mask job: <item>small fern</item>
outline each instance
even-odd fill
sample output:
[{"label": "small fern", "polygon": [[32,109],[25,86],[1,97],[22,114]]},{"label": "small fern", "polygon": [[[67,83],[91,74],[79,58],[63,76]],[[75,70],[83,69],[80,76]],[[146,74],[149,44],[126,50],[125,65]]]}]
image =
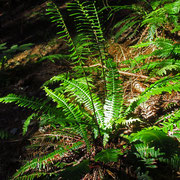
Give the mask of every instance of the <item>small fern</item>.
[{"label": "small fern", "polygon": [[35,116],[37,115],[34,113],[30,115],[25,121],[23,125],[23,135],[25,135],[28,129],[28,127],[31,121],[34,117]]},{"label": "small fern", "polygon": [[9,135],[9,133],[8,132],[1,129],[0,130],[0,139],[8,139]]}]

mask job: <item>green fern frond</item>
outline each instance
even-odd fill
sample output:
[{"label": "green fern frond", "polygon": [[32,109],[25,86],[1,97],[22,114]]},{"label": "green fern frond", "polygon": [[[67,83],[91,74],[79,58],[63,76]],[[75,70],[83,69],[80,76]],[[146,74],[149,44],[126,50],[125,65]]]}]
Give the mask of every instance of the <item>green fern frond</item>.
[{"label": "green fern frond", "polygon": [[[160,122],[160,123],[155,126],[154,127],[155,129],[162,130],[164,132],[169,134],[169,136],[177,138],[178,141],[180,141],[180,132],[178,131],[180,128],[180,110],[178,110],[170,114],[168,114],[164,117],[162,117],[164,118],[159,120],[156,122]],[[159,125],[161,126],[156,126]]]},{"label": "green fern frond", "polygon": [[68,99],[64,97],[64,95],[59,93],[58,95],[56,92],[54,92],[46,87],[44,87],[44,89],[48,96],[52,98],[54,102],[58,103],[57,104],[57,108],[63,108],[63,110],[65,113],[67,119],[71,121],[69,122],[80,122],[83,116],[83,115],[79,109],[79,107],[74,105],[74,104],[68,102]]},{"label": "green fern frond", "polygon": [[[76,80],[70,80],[66,79],[61,75],[57,75],[59,76],[55,76],[50,80],[51,82],[55,81],[63,81],[63,83],[62,84],[65,90],[65,92],[68,92],[71,97],[75,97],[77,102],[78,102],[85,105],[84,106],[89,110],[92,114],[93,112],[93,107],[95,110],[95,115],[99,123],[100,127],[103,127],[103,116],[102,105],[99,99],[96,94],[92,93],[90,94],[87,84],[81,83],[80,83]],[[93,102],[94,102],[92,105],[92,100],[93,98]],[[92,99],[91,100],[91,95],[92,97]]]},{"label": "green fern frond", "polygon": [[[166,135],[167,134],[162,131],[158,130],[150,130],[146,129],[148,130],[142,130],[136,133],[131,134],[130,141],[132,143],[134,142],[138,144],[139,141],[145,143],[143,144],[150,146],[148,147],[153,147],[158,148],[163,152],[170,156],[177,152],[178,146],[177,141],[176,141],[172,138]],[[171,149],[167,148],[170,147],[171,147]]]},{"label": "green fern frond", "polygon": [[91,148],[89,135],[88,130],[88,125],[82,124],[78,124],[80,125],[75,126],[77,127],[73,126],[73,130],[74,128],[77,133],[78,134],[82,137],[86,144],[87,150],[88,151],[90,151]]},{"label": "green fern frond", "polygon": [[[122,22],[117,24],[113,27],[115,28],[121,25],[122,23],[123,25],[123,26],[115,35],[115,40],[116,40],[124,33],[130,29],[128,28],[131,28],[140,22],[137,17],[129,17],[131,18],[127,18],[123,21],[119,21]],[[132,33],[134,34],[137,32],[135,31]]]},{"label": "green fern frond", "polygon": [[31,109],[37,111],[37,112],[42,111],[45,113],[46,112],[54,112],[53,108],[49,105],[48,104],[47,105],[48,101],[44,101],[41,99],[30,98],[14,95],[16,94],[10,94],[4,97],[0,98],[0,102],[3,103],[14,103],[21,107],[26,107]]},{"label": "green fern frond", "polygon": [[46,125],[51,124],[51,126],[56,127],[56,125],[60,125],[64,127],[65,126],[68,124],[70,124],[70,123],[65,117],[64,113],[61,111],[60,113],[58,110],[56,114],[56,112],[54,113],[43,113],[39,118],[39,125],[42,126]]},{"label": "green fern frond", "polygon": [[164,156],[164,153],[159,151],[161,150],[159,149],[154,148],[156,147],[150,147],[142,143],[138,144],[136,144],[134,145],[136,149],[137,152],[133,153],[135,154],[137,158],[141,158],[141,161],[144,162],[146,167],[149,168],[157,168],[157,163],[156,161],[163,156]]},{"label": "green fern frond", "polygon": [[157,75],[162,76],[167,74],[167,70],[168,71],[172,72],[173,70],[178,71],[180,72],[180,66],[175,64],[167,66],[166,66],[162,68],[156,72]]},{"label": "green fern frond", "polygon": [[122,119],[118,122],[117,120],[117,123],[122,124],[128,126],[136,122],[143,122],[138,118],[131,118],[127,119]]},{"label": "green fern frond", "polygon": [[142,26],[146,24],[155,24],[156,26],[160,26],[166,22],[165,16],[165,12],[166,12],[164,8],[160,8],[158,9],[153,11],[146,15],[146,16],[142,22]]},{"label": "green fern frond", "polygon": [[71,55],[70,57],[70,55],[58,54],[52,54],[54,55],[50,55],[42,57],[38,62],[44,61],[45,60],[49,60],[54,63],[56,59],[57,60],[63,59],[70,60]]},{"label": "green fern frond", "polygon": [[168,66],[169,66],[173,65],[177,67],[174,69],[178,70],[180,67],[180,60],[172,59],[164,59],[166,60],[159,61],[155,61],[147,64],[141,67],[142,69],[146,69],[151,70],[159,68],[167,68],[168,71]]},{"label": "green fern frond", "polygon": [[122,150],[116,149],[106,149],[104,150],[103,150],[97,154],[96,153],[95,160],[96,162],[100,161],[106,163],[113,162],[117,162],[118,160],[119,155],[120,155],[124,154],[120,151]]},{"label": "green fern frond", "polygon": [[164,8],[166,11],[168,15],[168,19],[170,23],[173,23],[175,27],[179,25],[179,17],[180,7],[179,9],[180,5],[180,0],[176,0],[175,2],[165,4],[164,7]]},{"label": "green fern frond", "polygon": [[17,177],[16,177],[12,179],[19,180],[32,180],[36,178],[41,178],[39,177],[45,176],[48,174],[44,172],[35,172],[37,173],[33,173],[25,175],[24,175]]},{"label": "green fern frond", "polygon": [[23,125],[23,135],[25,135],[28,129],[28,127],[32,119],[36,116],[38,115],[34,113],[30,115],[25,121]]},{"label": "green fern frond", "polygon": [[165,77],[157,81],[148,88],[137,98],[130,104],[125,113],[125,115],[126,115],[134,111],[134,109],[142,103],[146,101],[152,96],[156,95],[161,94],[164,92],[166,92],[171,93],[172,91],[179,92],[180,90],[180,85],[179,81],[180,79],[180,75],[178,74],[173,77]]},{"label": "green fern frond", "polygon": [[52,2],[47,3],[48,8],[47,9],[47,15],[50,15],[51,22],[56,23],[58,28],[62,28],[61,29],[57,34],[59,35],[59,39],[64,39],[66,43],[69,47],[70,48],[69,52],[71,53],[71,57],[73,60],[77,60],[79,58],[78,55],[77,51],[70,34],[65,23],[62,15],[59,9],[56,5],[56,4],[51,1]]},{"label": "green fern frond", "polygon": [[93,1],[88,1],[80,2],[79,0],[75,0],[74,2],[68,4],[68,10],[75,13],[71,13],[71,16],[73,16],[75,20],[76,24],[77,31],[79,34],[78,36],[80,37],[78,43],[77,50],[81,49],[81,52],[78,54],[81,54],[81,58],[86,59],[87,59],[87,55],[93,55],[98,51],[100,55],[103,60],[105,58],[104,51],[104,44],[105,40],[103,34],[100,22],[96,8]]},{"label": "green fern frond", "polygon": [[177,154],[172,157],[168,158],[164,158],[162,157],[158,158],[159,161],[165,163],[169,165],[173,168],[178,171],[180,166],[180,159],[178,154]]},{"label": "green fern frond", "polygon": [[70,147],[67,146],[66,149],[62,148],[60,148],[60,149],[48,154],[48,155],[45,156],[40,158],[36,158],[29,162],[28,162],[23,166],[13,175],[13,179],[15,179],[22,175],[26,172],[32,169],[37,169],[41,170],[45,168],[45,167],[48,163],[49,162],[53,162],[51,161],[56,160],[56,156],[61,157],[63,157],[65,153],[69,153],[67,152],[77,149],[81,147],[83,143],[82,142],[78,142],[76,143],[75,143]]},{"label": "green fern frond", "polygon": [[141,143],[140,144],[136,144],[134,145],[137,151],[137,152],[133,153],[137,156],[135,157],[141,158],[147,168],[157,168],[157,161],[159,161],[165,163],[169,165],[175,169],[178,170],[180,164],[180,160],[178,154],[176,154],[171,157],[165,156],[165,153],[163,152],[158,148],[158,149],[154,147],[150,147],[145,144]]},{"label": "green fern frond", "polygon": [[[78,129],[78,134],[80,134],[82,136],[86,143],[88,150],[90,149],[90,146],[88,138],[87,128],[88,126],[84,124],[85,123],[87,122],[86,118],[83,123],[83,121],[84,116],[78,105],[75,106],[73,103],[68,102],[68,99],[63,96],[65,95],[55,92],[54,92],[46,87],[44,87],[45,92],[46,90],[47,95],[51,97],[53,100],[53,101],[57,103],[57,108],[63,108],[62,112],[63,111],[64,112],[66,119],[70,121],[69,123],[73,123],[73,125],[72,127],[76,129]],[[88,125],[92,125],[93,128],[93,124],[89,122],[88,121]],[[76,128],[76,125],[77,123],[78,127]]]},{"label": "green fern frond", "polygon": [[161,57],[167,57],[171,56],[178,55],[180,54],[180,45],[178,43],[174,43],[172,40],[166,39],[158,39],[152,43],[156,46],[157,46],[158,49],[153,52],[153,55]]},{"label": "green fern frond", "polygon": [[119,116],[123,102],[122,93],[122,87],[120,86],[121,82],[118,78],[118,73],[116,69],[110,69],[106,77],[107,77],[106,82],[107,80],[107,98],[105,99],[104,110],[104,120],[105,128],[110,129],[112,128],[112,126],[116,120]]}]

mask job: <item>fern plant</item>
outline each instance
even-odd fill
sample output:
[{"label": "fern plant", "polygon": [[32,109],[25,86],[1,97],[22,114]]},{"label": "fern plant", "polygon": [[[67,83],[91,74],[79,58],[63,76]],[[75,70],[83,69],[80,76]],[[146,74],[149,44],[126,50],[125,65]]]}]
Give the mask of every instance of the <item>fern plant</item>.
[{"label": "fern plant", "polygon": [[[101,11],[109,10],[109,15],[110,17],[115,13],[125,9],[131,12],[123,19],[124,20],[118,22],[114,25],[114,29],[119,29],[115,35],[115,39],[117,42],[119,38],[120,39],[122,34],[124,34],[125,38],[128,38],[133,40],[132,38],[136,35],[139,30],[140,32],[143,26],[145,30],[144,33],[146,30],[148,34],[147,36],[147,40],[153,40],[158,37],[158,33],[157,31],[160,27],[165,30],[169,31],[167,27],[172,26],[171,34],[172,33],[176,33],[179,29],[179,22],[178,24],[179,15],[178,17],[179,11],[180,1],[178,0],[177,0],[173,2],[168,0],[164,1],[156,1],[158,0],[150,1],[151,2],[142,0],[135,4],[119,6],[120,5],[112,6],[106,6],[101,9]],[[143,37],[143,32],[142,35]]]},{"label": "fern plant", "polygon": [[[176,141],[165,133],[158,129],[143,129],[126,138],[130,143],[131,148],[125,152],[117,148],[110,148],[110,140],[115,136],[120,133],[119,129],[136,121],[143,122],[136,118],[132,118],[132,113],[138,105],[148,100],[151,96],[165,92],[179,91],[179,74],[172,77],[166,77],[154,83],[141,94],[128,108],[123,105],[123,91],[116,66],[112,59],[108,58],[104,50],[104,39],[97,11],[94,5],[94,1],[82,2],[84,1],[74,0],[68,7],[75,19],[77,26],[78,35],[81,40],[75,44],[68,30],[62,15],[56,4],[52,0],[48,5],[47,11],[52,21],[57,23],[57,26],[61,29],[58,33],[60,38],[63,38],[69,47],[69,54],[64,55],[74,62],[78,63],[83,73],[83,78],[73,78],[71,74],[58,75],[53,77],[43,85],[47,98],[46,100],[24,97],[11,94],[0,98],[0,103],[16,103],[18,106],[32,109],[34,113],[28,117],[23,126],[23,134],[27,133],[29,124],[33,118],[39,119],[41,126],[48,124],[56,128],[60,132],[62,136],[74,137],[78,137],[77,141],[73,141],[68,145],[60,141],[55,148],[51,149],[51,152],[43,156],[37,157],[25,163],[14,175],[11,179],[32,179],[41,177],[45,178],[52,175],[55,180],[61,177],[68,179],[66,175],[73,174],[73,178],[79,173],[78,179],[82,178],[83,174],[91,170],[87,167],[92,163],[98,162],[109,163],[119,161],[120,156],[126,157],[130,153],[134,154],[144,162],[149,167],[155,167],[151,164],[157,160],[172,164],[177,167],[177,151]],[[104,97],[102,101],[94,91],[83,65],[89,56],[94,57],[99,57],[101,64],[105,89]],[[74,155],[86,150],[85,156],[73,159]],[[167,151],[167,147],[163,146],[167,142],[173,146],[172,151]],[[170,154],[170,159],[165,157]],[[53,86],[54,83],[59,86]],[[105,63],[106,69],[104,67]]]},{"label": "fern plant", "polygon": [[137,58],[141,59],[141,57],[145,59],[145,58],[149,57],[150,58],[158,58],[158,60],[157,61],[149,62],[145,64],[142,66],[141,67],[142,70],[145,70],[150,72],[151,76],[160,76],[167,75],[174,72],[174,73],[178,73],[180,70],[180,66],[179,62],[180,62],[179,58],[180,56],[179,51],[180,53],[180,47],[178,43],[174,43],[172,40],[168,39],[165,39],[159,38],[154,41],[143,43],[138,44],[132,47],[137,48],[141,48],[146,47],[155,46],[156,48],[153,52],[149,54],[144,56],[140,56],[136,58],[137,60]]}]

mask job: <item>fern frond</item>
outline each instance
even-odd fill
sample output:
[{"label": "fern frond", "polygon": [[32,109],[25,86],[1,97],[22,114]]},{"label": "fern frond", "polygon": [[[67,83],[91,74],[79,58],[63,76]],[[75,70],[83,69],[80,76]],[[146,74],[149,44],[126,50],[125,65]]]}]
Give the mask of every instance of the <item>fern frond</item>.
[{"label": "fern frond", "polygon": [[161,26],[164,22],[165,24],[166,19],[165,18],[165,10],[164,8],[160,8],[158,9],[153,11],[146,15],[146,16],[142,22],[142,26],[146,24],[155,24],[157,26]]},{"label": "fern frond", "polygon": [[16,177],[12,179],[19,180],[32,180],[36,178],[41,178],[39,177],[45,176],[48,174],[44,172],[35,172],[37,173],[33,173],[25,175],[24,175],[17,177]]},{"label": "fern frond", "polygon": [[[89,54],[90,55],[95,53],[95,51],[99,51],[100,55],[101,53],[102,58],[104,58],[104,54],[103,50],[104,46],[103,45],[105,41],[102,30],[100,22],[96,8],[93,1],[88,1],[80,2],[79,0],[75,0],[74,2],[69,4],[68,6],[68,10],[73,12],[73,11],[75,12],[71,14],[75,19],[76,24],[77,32],[79,32],[80,36],[82,35],[82,38],[79,39],[80,46],[85,43],[87,48],[84,48],[82,54],[85,55]],[[93,42],[90,44],[86,42],[88,42]]]},{"label": "fern frond", "polygon": [[[115,40],[116,40],[124,33],[130,29],[128,28],[131,28],[140,22],[142,21],[138,20],[138,17],[129,17],[131,18],[127,18],[123,21],[120,21],[121,23],[116,24],[114,28],[118,26],[119,24],[120,26],[122,22],[123,26],[115,35]],[[135,31],[132,33],[134,34],[137,32]]]},{"label": "fern frond", "polygon": [[37,170],[39,169],[40,170],[45,168],[46,164],[48,164],[48,162],[51,162],[57,158],[57,156],[59,157],[63,157],[64,155],[70,151],[77,149],[81,147],[83,143],[82,142],[78,142],[76,143],[75,143],[70,147],[67,146],[66,149],[62,148],[60,148],[60,149],[48,154],[48,155],[45,156],[40,158],[36,158],[29,162],[28,162],[23,166],[13,175],[13,179],[15,179],[22,175],[26,172],[32,169],[37,169]]},{"label": "fern frond", "polygon": [[79,58],[78,55],[77,51],[70,34],[65,23],[62,15],[59,9],[56,5],[56,4],[51,1],[52,2],[47,3],[48,8],[47,9],[47,15],[50,15],[50,18],[53,23],[57,23],[57,27],[62,29],[57,33],[59,35],[59,39],[64,39],[66,43],[69,47],[70,48],[69,52],[71,53],[71,57],[73,60],[77,60]]},{"label": "fern frond", "polygon": [[80,110],[79,111],[79,107],[74,105],[74,104],[68,102],[68,99],[64,97],[64,95],[59,93],[58,95],[56,92],[54,92],[46,87],[44,87],[44,89],[48,96],[52,98],[54,102],[58,103],[57,104],[57,108],[63,108],[63,110],[65,113],[67,119],[71,121],[69,122],[80,122],[83,116]]},{"label": "fern frond", "polygon": [[31,121],[36,115],[35,113],[34,113],[30,115],[25,121],[23,125],[23,135],[25,135],[28,129],[28,127]]},{"label": "fern frond", "polygon": [[124,154],[120,151],[122,150],[116,149],[106,149],[104,150],[103,150],[97,154],[96,153],[95,160],[96,162],[100,161],[106,163],[113,162],[117,162],[118,160],[119,155],[120,155]]},{"label": "fern frond", "polygon": [[166,59],[161,61],[156,61],[146,64],[140,68],[143,68],[141,69],[155,70],[157,75],[162,75],[167,73],[167,71],[171,71],[173,70],[180,71],[180,60],[170,59]]},{"label": "fern frond", "polygon": [[178,43],[174,43],[172,40],[166,39],[160,39],[162,38],[158,39],[154,42],[152,43],[156,46],[157,46],[158,49],[153,52],[153,55],[163,57],[167,57],[171,56],[178,55],[180,54],[180,46]]},{"label": "fern frond", "polygon": [[128,126],[136,122],[143,122],[138,118],[128,118],[130,119],[125,119],[120,121],[120,122],[117,121],[117,123],[121,123],[124,125]]},{"label": "fern frond", "polygon": [[156,73],[157,75],[162,76],[167,74],[167,71],[171,71],[170,72],[174,70],[177,71],[179,71],[180,70],[180,66],[179,66],[175,64],[167,66],[166,66],[162,68],[158,71]]},{"label": "fern frond", "polygon": [[134,101],[130,104],[125,113],[125,115],[126,115],[134,111],[134,109],[142,103],[146,101],[152,96],[156,95],[161,94],[164,92],[172,93],[170,92],[175,91],[180,91],[180,85],[179,81],[180,79],[180,75],[178,74],[173,77],[166,77],[161,79],[157,81],[148,88]]},{"label": "fern frond", "polygon": [[[173,155],[176,151],[177,153],[178,146],[177,142],[172,138],[166,135],[167,134],[159,130],[150,130],[146,129],[148,130],[142,130],[136,133],[131,134],[130,141],[131,143],[134,142],[138,143],[138,141],[142,142],[150,147],[153,147],[158,148],[163,152],[170,156],[171,155]],[[171,149],[167,148],[170,147],[171,147]]]},{"label": "fern frond", "polygon": [[157,168],[157,163],[156,161],[163,156],[164,156],[164,154],[162,151],[161,153],[159,148],[157,149],[154,147],[150,147],[142,143],[138,144],[136,144],[134,145],[137,151],[138,152],[133,154],[137,155],[135,156],[142,159],[143,160],[140,160],[144,162],[146,167],[149,168]]},{"label": "fern frond", "polygon": [[105,101],[104,108],[104,120],[105,128],[110,129],[112,128],[112,126],[116,120],[119,116],[121,109],[123,101],[122,94],[122,87],[120,86],[121,82],[118,78],[118,72],[115,70],[117,69],[110,69],[107,75],[107,80],[106,78],[107,84],[107,97]]},{"label": "fern frond", "polygon": [[[85,105],[84,106],[92,113],[93,113],[93,105],[95,110],[95,115],[97,119],[100,126],[101,127],[103,127],[103,116],[102,105],[99,99],[96,94],[92,93],[90,94],[87,84],[77,82],[79,81],[77,80],[69,80],[65,78],[61,75],[57,75],[59,76],[55,76],[50,80],[51,82],[55,81],[63,81],[63,85],[66,93],[67,91],[71,97],[75,97],[77,102],[78,102]],[[93,98],[93,102],[94,102],[92,105],[92,100]],[[92,99],[91,100],[91,95],[92,97]]]},{"label": "fern frond", "polygon": [[180,7],[179,9],[180,5],[180,1],[178,0],[177,0],[174,2],[165,4],[164,7],[164,8],[166,11],[168,15],[168,20],[169,22],[174,24],[174,25],[176,28],[179,24],[179,17]]},{"label": "fern frond", "polygon": [[169,165],[174,169],[178,171],[180,166],[180,159],[178,154],[177,154],[172,157],[168,158],[164,158],[162,157],[158,158],[159,161],[165,163]]},{"label": "fern frond", "polygon": [[159,120],[156,122],[160,122],[159,125],[160,123],[160,127],[158,126],[153,127],[159,130],[163,130],[162,131],[169,134],[169,136],[177,138],[178,141],[180,141],[180,132],[178,131],[180,128],[180,110],[178,110],[170,114],[168,114],[164,117],[162,117],[164,118]]},{"label": "fern frond", "polygon": [[4,97],[0,98],[0,102],[3,103],[14,103],[21,107],[26,107],[31,109],[37,111],[37,112],[42,111],[45,113],[46,112],[54,112],[53,108],[48,104],[47,105],[48,101],[44,101],[41,99],[37,99],[37,98],[35,99],[34,97],[30,98],[19,96],[18,96],[14,94],[10,94]]},{"label": "fern frond", "polygon": [[57,60],[64,59],[70,60],[71,55],[70,57],[70,55],[60,54],[52,54],[54,55],[50,55],[42,57],[38,62],[44,61],[45,60],[49,60],[54,63],[56,59]]}]

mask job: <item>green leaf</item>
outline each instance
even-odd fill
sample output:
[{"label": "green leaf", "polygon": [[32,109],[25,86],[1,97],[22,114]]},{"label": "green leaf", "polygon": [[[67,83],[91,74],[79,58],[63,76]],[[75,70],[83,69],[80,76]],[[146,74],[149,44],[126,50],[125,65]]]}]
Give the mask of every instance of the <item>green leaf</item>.
[{"label": "green leaf", "polygon": [[117,162],[120,154],[121,155],[124,154],[120,151],[122,150],[116,149],[105,149],[107,150],[103,150],[100,152],[95,156],[95,160],[96,162],[99,161],[106,163],[111,162]]}]

